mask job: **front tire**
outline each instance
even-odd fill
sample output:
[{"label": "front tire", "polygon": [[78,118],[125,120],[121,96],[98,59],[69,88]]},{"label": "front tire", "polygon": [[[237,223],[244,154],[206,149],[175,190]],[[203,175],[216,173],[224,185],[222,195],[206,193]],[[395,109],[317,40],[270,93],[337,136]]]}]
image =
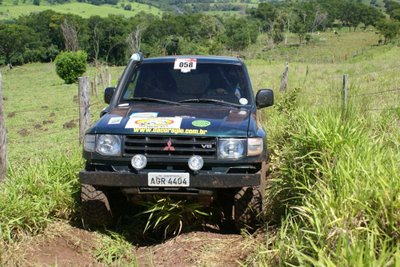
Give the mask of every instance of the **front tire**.
[{"label": "front tire", "polygon": [[81,184],[81,213],[84,225],[87,226],[108,226],[112,224],[113,220],[113,216],[108,197],[106,195],[103,191],[97,189],[93,186],[88,184]]},{"label": "front tire", "polygon": [[262,195],[260,189],[257,185],[256,187],[243,187],[235,194],[234,199],[234,217],[235,225],[238,230],[245,229],[251,231],[255,231],[259,222],[260,222],[259,217],[262,211],[263,203]]}]

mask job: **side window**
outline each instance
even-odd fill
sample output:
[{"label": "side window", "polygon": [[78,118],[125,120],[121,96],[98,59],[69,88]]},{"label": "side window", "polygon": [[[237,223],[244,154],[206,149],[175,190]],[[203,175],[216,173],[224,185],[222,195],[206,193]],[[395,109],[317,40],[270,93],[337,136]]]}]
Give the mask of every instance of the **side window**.
[{"label": "side window", "polygon": [[125,100],[130,99],[134,97],[134,93],[137,86],[138,80],[139,75],[140,77],[140,69],[138,69],[134,74],[128,85],[126,90],[123,96],[124,101]]}]

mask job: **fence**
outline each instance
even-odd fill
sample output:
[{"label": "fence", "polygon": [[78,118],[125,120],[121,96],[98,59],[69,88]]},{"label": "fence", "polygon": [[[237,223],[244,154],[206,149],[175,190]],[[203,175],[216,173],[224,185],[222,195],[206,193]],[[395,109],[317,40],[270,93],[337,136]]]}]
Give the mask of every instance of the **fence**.
[{"label": "fence", "polygon": [[[302,92],[302,94],[309,94],[310,96],[322,98],[327,99],[333,99],[338,100],[341,104],[342,112],[345,116],[350,106],[349,102],[355,104],[353,100],[358,99],[358,100],[362,99],[366,97],[374,96],[381,97],[378,99],[383,99],[384,95],[390,94],[389,96],[393,98],[395,94],[400,93],[400,88],[395,88],[387,90],[373,91],[358,93],[351,92],[349,84],[350,78],[349,74],[343,74],[342,79],[342,87],[340,92],[339,90],[335,93],[327,94],[325,93],[323,94]],[[280,91],[286,91],[289,86],[288,78],[289,74],[289,67],[287,62],[284,71],[282,75]],[[400,113],[400,106],[398,106],[398,101],[397,101],[397,105],[388,107],[378,107],[370,108],[364,107],[362,111],[382,111],[399,110]],[[306,72],[306,77],[308,76],[308,66]],[[400,100],[400,95],[399,96],[398,100]]]}]

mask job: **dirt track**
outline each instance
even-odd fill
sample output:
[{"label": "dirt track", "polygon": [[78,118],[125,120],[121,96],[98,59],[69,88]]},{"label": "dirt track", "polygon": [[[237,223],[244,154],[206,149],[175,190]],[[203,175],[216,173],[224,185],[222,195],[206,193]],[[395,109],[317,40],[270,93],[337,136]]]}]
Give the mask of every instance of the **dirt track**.
[{"label": "dirt track", "polygon": [[[184,233],[174,238],[148,246],[136,246],[132,245],[132,255],[134,255],[139,266],[238,266],[240,262],[243,262],[253,250],[254,246],[257,242],[255,238],[236,234],[224,234],[207,231],[191,231],[193,232]],[[95,252],[101,238],[101,234],[73,227],[64,222],[58,222],[50,225],[43,234],[34,237],[30,237],[8,249],[9,255],[5,255],[9,260],[8,264],[22,266],[56,266],[60,267],[69,266],[105,266],[105,264],[97,261],[95,257]],[[130,266],[131,264],[122,262],[112,265],[119,266]]]}]

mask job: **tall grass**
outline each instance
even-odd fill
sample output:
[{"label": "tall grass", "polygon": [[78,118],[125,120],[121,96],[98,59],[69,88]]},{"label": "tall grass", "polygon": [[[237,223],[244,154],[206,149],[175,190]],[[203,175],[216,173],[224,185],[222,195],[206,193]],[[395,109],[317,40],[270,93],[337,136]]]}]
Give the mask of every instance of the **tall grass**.
[{"label": "tall grass", "polygon": [[97,262],[105,264],[105,266],[131,266],[133,267],[138,266],[137,260],[134,254],[133,255],[132,245],[121,236],[113,232],[109,232],[100,239],[100,243],[95,252],[95,257]]},{"label": "tall grass", "polygon": [[6,182],[0,185],[0,242],[4,241],[9,242],[16,241],[22,235],[28,233],[35,234],[44,229],[49,222],[55,218],[59,218],[68,219],[75,210],[77,202],[75,196],[79,191],[77,173],[81,168],[82,164],[82,160],[78,152],[68,155],[60,155],[38,161],[25,163],[21,162],[19,166],[11,165]]},{"label": "tall grass", "polygon": [[[279,103],[275,119],[286,124],[275,135],[273,146],[273,164],[275,171],[269,187],[270,207],[269,222],[279,222],[280,226],[275,242],[263,247],[258,255],[260,262],[276,265],[351,266],[400,266],[400,168],[399,131],[395,128],[387,128],[391,124],[399,125],[400,118],[397,112],[383,114],[385,119],[373,120],[355,108],[350,108],[344,117],[340,109],[326,106],[312,109],[306,106],[294,108],[288,112],[279,112]],[[283,97],[280,102],[293,107],[296,97],[288,95]]]},{"label": "tall grass", "polygon": [[146,209],[137,215],[148,217],[144,230],[144,233],[149,231],[158,232],[162,231],[165,238],[172,236],[179,235],[185,227],[188,228],[189,226],[193,229],[202,225],[207,217],[211,215],[201,204],[185,200],[179,200],[168,197],[156,197],[151,201],[145,201],[140,204]]}]

